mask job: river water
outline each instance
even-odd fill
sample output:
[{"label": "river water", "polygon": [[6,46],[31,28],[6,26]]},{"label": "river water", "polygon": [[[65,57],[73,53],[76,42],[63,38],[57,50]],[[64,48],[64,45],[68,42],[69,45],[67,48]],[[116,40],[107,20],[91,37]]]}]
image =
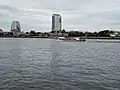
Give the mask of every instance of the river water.
[{"label": "river water", "polygon": [[0,90],[120,90],[120,41],[105,41],[89,40],[86,42],[67,42],[49,39],[34,39],[36,38],[28,39],[18,39],[20,38],[14,39],[16,38],[11,39],[3,38],[4,39],[0,39]]}]

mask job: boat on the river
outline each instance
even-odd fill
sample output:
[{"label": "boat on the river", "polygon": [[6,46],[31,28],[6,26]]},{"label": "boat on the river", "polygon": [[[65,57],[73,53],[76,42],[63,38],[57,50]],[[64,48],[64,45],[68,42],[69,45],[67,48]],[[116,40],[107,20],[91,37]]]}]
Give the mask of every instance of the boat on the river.
[{"label": "boat on the river", "polygon": [[72,41],[79,42],[83,42],[87,40],[85,39],[84,39],[76,37],[75,38],[73,37],[59,37],[56,39],[66,41]]}]

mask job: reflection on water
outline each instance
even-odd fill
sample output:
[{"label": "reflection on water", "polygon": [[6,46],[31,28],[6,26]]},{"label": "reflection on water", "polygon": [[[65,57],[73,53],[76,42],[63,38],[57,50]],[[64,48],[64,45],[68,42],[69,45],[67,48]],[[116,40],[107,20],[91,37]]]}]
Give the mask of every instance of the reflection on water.
[{"label": "reflection on water", "polygon": [[15,89],[22,90],[119,90],[120,88],[120,62],[119,57],[120,59],[119,43],[106,43],[101,42],[99,43],[91,40],[87,40],[87,42],[82,42],[78,43],[72,42],[65,42],[53,40],[45,39],[0,39],[0,90],[17,90]]}]

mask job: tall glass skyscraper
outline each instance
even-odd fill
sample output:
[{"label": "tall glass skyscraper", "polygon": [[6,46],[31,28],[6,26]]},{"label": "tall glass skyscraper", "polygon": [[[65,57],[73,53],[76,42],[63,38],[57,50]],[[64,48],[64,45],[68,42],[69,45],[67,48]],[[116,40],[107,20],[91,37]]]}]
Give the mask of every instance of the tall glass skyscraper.
[{"label": "tall glass skyscraper", "polygon": [[12,31],[15,36],[19,36],[19,35],[21,32],[21,27],[19,21],[12,21],[11,28],[11,33]]},{"label": "tall glass skyscraper", "polygon": [[19,21],[12,21],[11,27],[11,31],[14,32],[21,32],[21,29]]},{"label": "tall glass skyscraper", "polygon": [[53,14],[52,17],[52,31],[61,31],[62,27],[62,17],[58,14]]}]

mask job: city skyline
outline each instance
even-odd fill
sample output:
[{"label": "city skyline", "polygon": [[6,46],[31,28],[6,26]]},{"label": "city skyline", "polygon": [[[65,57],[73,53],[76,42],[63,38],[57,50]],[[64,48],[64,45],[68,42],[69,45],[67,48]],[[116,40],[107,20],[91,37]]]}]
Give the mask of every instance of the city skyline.
[{"label": "city skyline", "polygon": [[[63,28],[68,31],[72,30],[89,31],[99,31],[105,29],[109,29],[116,30],[120,31],[120,21],[119,17],[120,13],[119,14],[120,9],[119,7],[120,1],[116,0],[105,0],[107,1],[100,0],[94,1],[96,0],[88,0],[90,1],[84,0],[68,0],[64,1],[58,0],[51,0],[48,4],[48,1],[46,0],[25,0],[23,4],[23,1],[21,0],[22,1],[10,0],[5,0],[0,2],[0,17],[1,19],[0,24],[0,28],[3,28],[5,32],[10,30],[10,25],[13,19],[14,20],[18,20],[21,24],[22,30],[26,32],[26,31],[30,31],[32,29],[43,32],[44,31],[50,31],[51,29],[51,21],[52,23],[51,17],[53,13],[59,13],[63,18]],[[22,7],[21,5],[22,3]]]}]

